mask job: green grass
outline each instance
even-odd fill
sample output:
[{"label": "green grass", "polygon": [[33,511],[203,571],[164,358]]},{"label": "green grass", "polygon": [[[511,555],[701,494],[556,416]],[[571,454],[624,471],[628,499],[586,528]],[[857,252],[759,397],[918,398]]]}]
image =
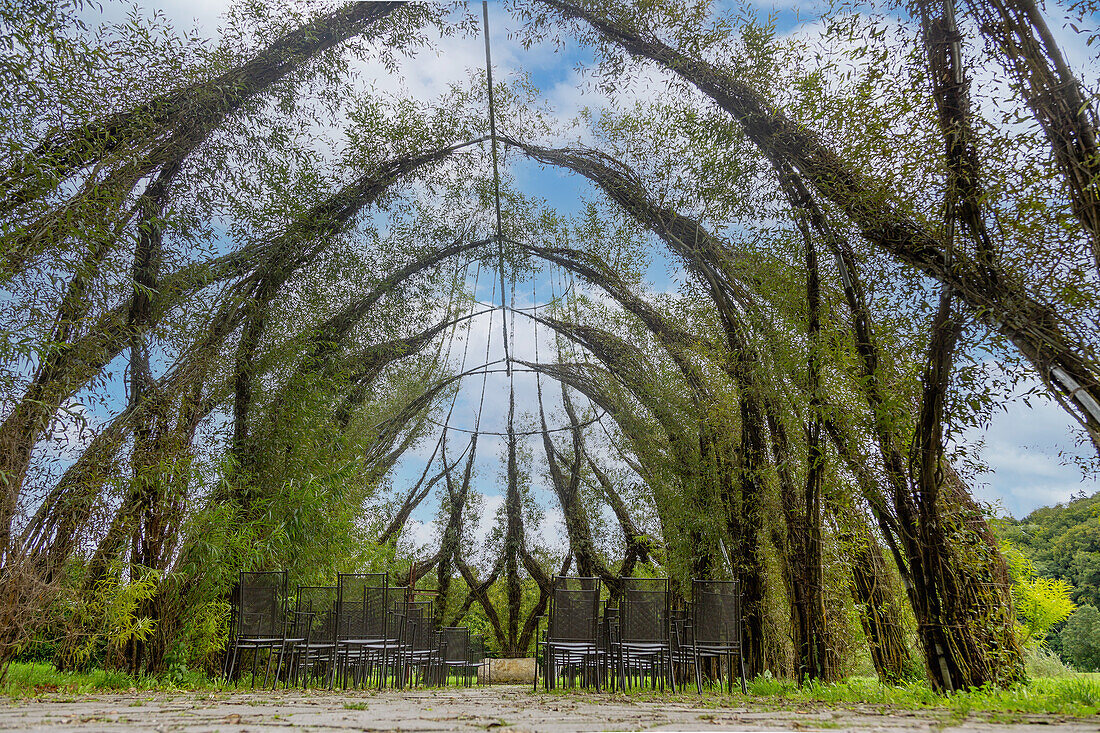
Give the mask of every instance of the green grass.
[{"label": "green grass", "polygon": [[[898,686],[883,685],[876,678],[856,677],[833,683],[810,682],[800,688],[794,681],[763,676],[748,683],[748,696],[736,692],[732,695],[716,688],[705,688],[702,697],[695,692],[694,684],[676,695],[645,690],[611,694],[630,699],[653,701],[675,701],[701,707],[746,706],[778,710],[812,707],[839,708],[868,705],[888,709],[941,711],[959,719],[975,712],[1011,719],[1030,714],[1082,717],[1096,716],[1100,708],[1100,675],[1074,674],[1060,677],[1039,678],[1003,689],[988,687],[944,695],[933,691],[924,681]],[[572,689],[559,690],[554,694],[596,694]]]},{"label": "green grass", "polygon": [[[237,685],[227,684],[223,680],[211,679],[201,673],[190,671],[178,672],[174,671],[161,676],[133,676],[123,672],[97,669],[81,672],[59,672],[50,662],[12,662],[6,679],[0,686],[0,695],[12,698],[26,698],[58,693],[77,694],[114,691],[237,691],[248,692],[252,687],[250,674],[246,672]],[[462,679],[451,674],[448,679],[448,686],[455,687],[463,684]],[[256,682],[257,689],[263,682],[262,663]]]},{"label": "green grass", "polygon": [[755,680],[749,687],[750,696],[788,700],[793,703],[804,702],[820,703],[830,707],[854,704],[874,704],[910,709],[946,709],[963,716],[970,712],[1027,713],[1082,716],[1094,716],[1100,708],[1100,680],[1088,675],[1076,675],[1058,678],[1038,678],[1006,688],[986,687],[945,695],[934,692],[925,682],[913,682],[903,686],[886,686],[871,678],[854,678],[835,683],[810,682],[801,689],[789,681]]},{"label": "green grass", "polygon": [[[84,693],[126,690],[145,691],[199,690],[216,690],[225,689],[224,684],[210,679],[197,672],[172,673],[161,677],[143,676],[136,677],[119,671],[96,669],[85,672],[60,672],[50,663],[12,662],[5,680],[0,686],[0,695],[15,698],[33,697],[52,693]],[[248,684],[245,679],[241,685]]]},{"label": "green grass", "polygon": [[[886,709],[939,711],[955,718],[962,718],[975,712],[1010,721],[1029,714],[1082,717],[1095,716],[1100,710],[1100,674],[1077,673],[1055,677],[1041,677],[1004,689],[989,687],[945,695],[936,693],[924,681],[895,686],[881,685],[876,678],[856,677],[833,683],[811,682],[800,688],[791,680],[761,677],[749,682],[749,695],[730,694],[715,688],[705,689],[702,696],[695,694],[693,685],[675,695],[644,690],[611,694],[620,699],[642,701],[676,701],[699,707],[747,706],[778,710],[811,707],[835,708],[868,705]],[[193,672],[176,673],[159,677],[136,677],[117,671],[60,672],[50,663],[12,663],[6,681],[0,685],[0,695],[10,698],[36,697],[48,694],[80,694],[113,691],[232,691],[234,687]],[[589,691],[559,688],[554,694],[573,695],[596,695]],[[246,692],[251,684],[247,677],[241,681],[239,689]],[[356,706],[366,703],[351,702],[348,706]]]}]

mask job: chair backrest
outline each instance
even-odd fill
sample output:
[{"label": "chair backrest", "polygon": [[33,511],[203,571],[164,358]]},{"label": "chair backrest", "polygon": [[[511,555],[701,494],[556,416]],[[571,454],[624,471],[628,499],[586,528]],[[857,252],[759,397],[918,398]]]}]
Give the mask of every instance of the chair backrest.
[{"label": "chair backrest", "polygon": [[468,662],[470,643],[470,633],[468,627],[445,627],[440,629],[441,641],[445,644],[444,661],[450,663],[464,664]]},{"label": "chair backrest", "polygon": [[387,600],[389,592],[387,576],[383,573],[371,574],[343,574],[338,574],[337,599],[340,622],[338,637],[344,639],[351,638],[366,639],[383,638],[386,632]]},{"label": "chair backrest", "polygon": [[424,602],[417,602],[406,603],[404,612],[406,635],[405,644],[414,651],[428,651],[434,648],[435,634],[432,624],[432,605],[430,601]]},{"label": "chair backrest", "polygon": [[286,595],[287,571],[244,572],[240,573],[236,597],[237,617],[237,633],[240,638],[273,637],[280,635],[283,630],[283,603]]},{"label": "chair backrest", "polygon": [[553,579],[547,634],[549,640],[559,642],[583,642],[596,643],[599,617],[600,578],[557,576]]},{"label": "chair backrest", "polygon": [[298,586],[297,610],[298,614],[312,614],[310,626],[310,641],[319,643],[334,642],[337,637],[338,621],[337,586]]},{"label": "chair backrest", "polygon": [[721,645],[739,649],[741,641],[740,628],[741,619],[740,598],[740,589],[738,581],[696,580],[693,583],[692,622],[694,639],[697,644]]},{"label": "chair backrest", "polygon": [[394,640],[405,637],[406,600],[407,588],[402,586],[388,588],[387,596],[385,601],[386,607],[386,638]]},{"label": "chair backrest", "polygon": [[478,666],[486,655],[486,651],[485,636],[481,634],[471,634],[469,638],[467,656],[467,663],[472,666]]},{"label": "chair backrest", "polygon": [[623,578],[622,583],[622,593],[620,603],[620,639],[624,642],[656,642],[665,643],[669,640],[670,626],[670,601],[668,578]]}]

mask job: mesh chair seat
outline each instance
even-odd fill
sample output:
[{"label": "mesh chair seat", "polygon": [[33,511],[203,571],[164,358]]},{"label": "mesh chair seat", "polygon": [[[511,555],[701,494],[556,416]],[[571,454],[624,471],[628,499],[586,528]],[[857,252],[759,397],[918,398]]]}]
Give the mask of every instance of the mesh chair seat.
[{"label": "mesh chair seat", "polygon": [[570,651],[595,651],[601,647],[595,642],[582,642],[560,641],[551,641],[553,648],[557,650]]},{"label": "mesh chair seat", "polygon": [[[579,663],[587,668],[589,661],[598,661],[600,648],[599,637],[600,619],[599,615],[600,579],[563,576],[556,576],[553,582],[546,634],[542,643],[545,683],[548,690],[554,677],[555,665],[563,664],[562,673],[566,672],[564,666]],[[581,683],[586,685],[590,678],[585,668]],[[598,689],[600,676],[598,671],[594,678]]]},{"label": "mesh chair seat", "polygon": [[637,652],[664,652],[667,648],[667,643],[661,642],[622,642],[621,647],[625,650]]},{"label": "mesh chair seat", "polygon": [[729,674],[729,688],[733,689],[733,671],[732,656],[738,656],[739,674],[742,692],[747,693],[741,633],[740,585],[737,581],[697,580],[693,580],[692,627],[691,645],[698,691],[702,691],[701,674],[699,668],[699,657],[730,657]]},{"label": "mesh chair seat", "polygon": [[714,643],[710,644],[704,643],[696,643],[694,646],[699,652],[718,653],[724,654],[731,651],[736,652],[740,651],[740,644],[720,644]]},{"label": "mesh chair seat", "polygon": [[[281,648],[286,628],[285,602],[287,575],[286,571],[241,572],[232,596],[233,634],[232,650],[226,657],[225,675],[231,679],[238,670],[237,664],[242,650],[252,651],[252,685],[255,686],[256,669],[259,652]],[[265,667],[265,686],[271,658]]]},{"label": "mesh chair seat", "polygon": [[623,578],[616,637],[614,645],[618,663],[620,684],[625,687],[628,678],[627,671],[641,683],[648,677],[652,685],[663,688],[666,680],[675,691],[675,685],[672,673],[671,614],[668,578]]}]

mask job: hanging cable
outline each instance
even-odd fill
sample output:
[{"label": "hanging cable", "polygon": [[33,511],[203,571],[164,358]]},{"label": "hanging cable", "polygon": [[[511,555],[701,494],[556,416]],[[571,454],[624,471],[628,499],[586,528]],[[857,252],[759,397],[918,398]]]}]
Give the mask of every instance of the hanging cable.
[{"label": "hanging cable", "polygon": [[[477,415],[475,419],[475,426],[474,431],[475,437],[479,430],[485,398],[488,370],[483,375],[483,381]],[[492,323],[492,311],[489,311],[489,317],[490,321],[487,329],[485,363],[489,363],[491,341]],[[496,285],[494,282],[494,291],[490,300],[495,299],[495,291]],[[501,310],[503,320],[505,311]],[[502,303],[505,297],[502,294]],[[505,328],[505,336],[507,336],[507,332]],[[509,374],[511,373],[509,362]]]},{"label": "hanging cable", "polygon": [[[519,307],[513,306],[508,308],[509,312],[513,314],[519,314],[526,315],[526,312],[536,310],[536,306],[530,306]],[[555,299],[547,302],[538,307],[548,308],[554,306],[563,299],[566,293],[564,293]],[[498,305],[481,301],[476,301],[477,304],[487,308],[500,308]],[[514,326],[512,332],[513,338],[512,340],[514,344]]]},{"label": "hanging cable", "polygon": [[[450,360],[454,337],[460,320],[454,317],[458,310],[455,303],[455,295],[458,288],[458,272],[459,266],[456,262],[450,294],[448,299],[447,318],[454,320],[447,339],[440,341],[440,345],[433,360],[431,371],[434,375],[439,365],[444,348],[446,343],[447,362]],[[425,465],[424,472],[416,484],[417,488],[424,480],[441,447],[445,447],[447,429],[445,425],[430,456]],[[457,392],[452,398],[445,423],[449,423],[449,419],[454,407],[457,396]],[[463,287],[468,279],[469,258],[463,267]],[[464,352],[461,369],[465,369],[465,354]],[[444,468],[446,468],[445,454],[443,460]]]},{"label": "hanging cable", "polygon": [[[535,364],[539,364],[540,355],[539,350],[538,336],[539,332],[538,325],[538,317],[537,306],[532,309],[532,323],[534,347]],[[546,432],[546,426],[542,401],[541,378],[541,373],[536,370],[536,383],[541,422],[543,429],[541,432]],[[533,304],[537,304],[537,299],[535,289],[535,279],[533,276],[532,281],[532,296]],[[553,268],[552,261],[548,267]],[[552,291],[552,301],[553,299],[553,289]]]},{"label": "hanging cable", "polygon": [[[446,434],[458,395],[458,389],[453,396],[443,424],[443,430],[440,437],[440,444],[445,442]],[[467,337],[464,342],[459,372],[465,371],[469,345],[469,338]],[[449,336],[447,349],[448,361],[450,356],[454,338],[458,327],[458,319],[456,319]],[[474,292],[476,292],[480,277],[481,263],[479,259],[475,272],[474,285]],[[464,274],[463,285],[468,279],[468,272],[469,262],[467,262]],[[448,310],[453,306],[453,295]],[[444,468],[446,468],[446,462],[444,456]],[[429,417],[429,421],[436,422]]]},{"label": "hanging cable", "polygon": [[483,23],[488,94],[488,107],[491,143],[494,191],[496,237],[498,245],[498,263],[501,292],[502,323],[503,343],[506,362],[510,373],[511,363],[509,349],[506,307],[504,241],[502,225],[499,166],[498,157],[498,139],[495,118],[495,99],[493,86],[488,8],[488,0],[483,0]]}]

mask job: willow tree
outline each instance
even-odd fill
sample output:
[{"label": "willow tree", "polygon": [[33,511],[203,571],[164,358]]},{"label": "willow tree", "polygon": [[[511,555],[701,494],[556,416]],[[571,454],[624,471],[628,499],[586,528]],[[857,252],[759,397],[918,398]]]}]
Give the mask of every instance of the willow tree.
[{"label": "willow tree", "polygon": [[[112,582],[153,589],[138,609],[156,635],[112,641],[112,650],[129,668],[158,670],[180,645],[212,650],[235,570],[286,565],[305,584],[340,569],[402,569],[403,582],[436,584],[441,624],[479,609],[506,655],[528,651],[555,572],[601,575],[611,588],[642,565],[677,578],[682,595],[693,577],[736,577],[742,584],[749,669],[829,679],[843,643],[837,609],[855,600],[876,667],[891,681],[908,673],[893,573],[903,580],[933,684],[944,690],[1017,679],[1021,672],[1002,557],[948,449],[951,428],[981,421],[964,393],[975,385],[967,354],[986,339],[1029,363],[1099,447],[1094,295],[1049,286],[1054,255],[1094,229],[1090,155],[1094,125],[1033,7],[971,2],[993,57],[1005,64],[1043,135],[987,129],[971,101],[953,4],[919,3],[893,42],[920,53],[899,54],[858,19],[848,32],[870,32],[855,61],[864,74],[850,84],[764,24],[712,14],[710,4],[543,1],[516,4],[531,34],[571,32],[596,49],[609,87],[649,63],[673,82],[664,100],[590,121],[588,146],[545,143],[557,135],[527,82],[496,88],[505,152],[583,176],[596,191],[569,223],[489,174],[480,78],[427,104],[360,95],[347,60],[372,44],[407,52],[438,11],[394,3],[348,4],[317,14],[238,12],[217,54],[178,40],[144,44],[117,64],[124,80],[147,52],[184,82],[126,85],[114,101],[109,58],[89,73],[106,79],[77,98],[64,125],[37,118],[15,127],[0,166],[6,210],[2,271],[22,304],[49,304],[34,327],[36,369],[7,385],[17,398],[0,431],[6,492],[0,515],[6,607],[25,613],[43,581],[75,577],[74,637],[61,646],[60,663],[89,662]],[[508,311],[506,288],[553,267],[602,295],[569,294],[528,320],[555,335],[557,351],[510,361],[540,375],[537,419],[510,395],[501,473],[504,498],[486,565],[476,565],[469,543],[479,431],[461,454],[445,427],[427,464],[382,523],[358,521],[377,504],[395,467],[453,407],[460,385],[485,379],[486,364],[452,364],[452,347],[479,312],[469,272],[495,269],[493,313]],[[22,486],[54,415],[76,396],[109,381],[109,364],[126,356],[128,399],[36,506]],[[539,548],[533,539],[532,482],[539,467],[565,518],[566,548]],[[434,488],[439,497],[439,546],[396,560],[402,528]],[[630,256],[661,245],[684,274],[678,294],[651,294]],[[317,89],[332,128],[346,132],[335,155],[321,155],[311,136]],[[605,506],[624,536],[613,557],[599,527]],[[538,466],[515,425],[529,417],[541,436]],[[553,437],[544,400],[560,393],[562,432]],[[840,588],[834,552],[851,546],[854,564]],[[1069,211],[1052,225],[1034,217],[1036,200],[1043,212]],[[34,580],[16,588],[13,558]],[[655,521],[643,530],[636,514],[652,505]],[[934,289],[939,301],[925,309],[913,301]],[[1055,185],[1066,201],[1041,199]],[[44,296],[35,287],[59,271]],[[215,231],[224,214],[234,234]],[[303,139],[277,133],[289,123]],[[35,512],[16,522],[21,502]]]}]

